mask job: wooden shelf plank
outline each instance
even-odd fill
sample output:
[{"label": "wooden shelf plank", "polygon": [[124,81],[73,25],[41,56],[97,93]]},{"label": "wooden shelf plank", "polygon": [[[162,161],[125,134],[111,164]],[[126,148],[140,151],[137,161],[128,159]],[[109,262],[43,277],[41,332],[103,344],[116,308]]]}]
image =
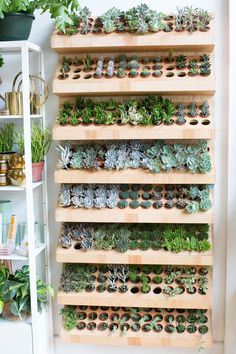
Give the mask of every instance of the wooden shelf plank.
[{"label": "wooden shelf plank", "polygon": [[111,345],[146,346],[171,347],[202,348],[207,348],[212,347],[212,334],[210,333],[204,336],[204,344],[201,343],[203,339],[201,334],[187,334],[182,335],[178,334],[166,334],[155,336],[155,334],[146,336],[130,336],[132,335],[122,336],[118,335],[109,333],[104,334],[104,332],[96,333],[91,334],[91,331],[86,331],[86,334],[81,334],[78,330],[74,330],[70,331],[62,330],[60,336],[61,340],[70,343],[90,344],[103,345]]},{"label": "wooden shelf plank", "polygon": [[[173,332],[168,334],[165,330],[166,323],[164,320],[160,323],[163,327],[162,331],[158,333],[154,332],[153,330],[149,332],[144,332],[141,330],[134,332],[129,329],[125,336],[119,328],[114,334],[108,329],[104,331],[100,331],[96,328],[94,331],[90,331],[86,328],[83,330],[73,329],[69,331],[62,329],[60,336],[62,340],[71,343],[111,345],[145,346],[157,346],[164,347],[162,346],[177,347],[187,347],[206,348],[212,346],[212,326],[211,311],[209,310],[204,314],[207,316],[208,320],[206,324],[208,328],[208,332],[203,335],[198,332],[192,333],[191,334],[186,331],[182,334]],[[107,322],[109,326],[112,322],[109,317],[113,311],[110,309],[106,312],[109,316]],[[117,311],[120,316],[125,312],[119,310]],[[157,315],[157,312],[153,311],[151,313],[152,316]],[[168,313],[164,311],[162,314],[164,318]],[[89,322],[87,318],[83,321],[87,324]],[[100,322],[97,318],[95,321],[96,325]],[[95,312],[99,314],[102,312],[100,309]],[[92,310],[85,310],[86,314]],[[176,311],[171,314],[177,315]],[[130,324],[133,322],[129,321],[127,322]],[[175,321],[173,326],[176,326]]]},{"label": "wooden shelf plank", "polygon": [[[69,95],[73,96],[80,95],[89,96],[120,95],[124,96],[131,95],[153,94],[155,93],[162,94],[166,93],[170,94],[201,95],[208,95],[213,96],[215,92],[215,86],[214,55],[210,53],[211,69],[211,74],[205,77],[200,75],[193,77],[189,76],[187,68],[179,70],[175,67],[175,61],[173,64],[165,62],[166,53],[161,53],[162,76],[157,78],[152,76],[153,69],[152,68],[153,62],[150,66],[151,77],[143,78],[141,75],[142,69],[146,66],[142,62],[143,55],[138,57],[140,58],[138,73],[138,77],[132,78],[128,77],[129,69],[126,70],[127,77],[119,78],[115,76],[109,79],[105,77],[105,71],[103,77],[99,79],[94,77],[96,70],[96,63],[98,56],[91,56],[95,64],[91,64],[91,69],[88,73],[83,71],[83,66],[77,66],[73,64],[70,67],[70,71],[66,74],[67,78],[63,79],[59,78],[61,75],[61,59],[59,61],[53,82],[53,93],[63,97]],[[188,53],[182,52],[175,52],[173,58],[179,54],[187,54],[187,60],[198,59],[202,53],[193,52]],[[156,56],[161,54],[157,52],[149,52],[145,55],[150,58],[150,62]],[[108,59],[111,55],[104,54]]]},{"label": "wooden shelf plank", "polygon": [[212,172],[205,174],[176,171],[174,172],[169,172],[153,173],[149,171],[139,168],[141,169],[128,169],[117,171],[111,171],[105,170],[93,171],[81,169],[82,170],[74,170],[70,169],[66,170],[55,170],[55,183],[66,183],[70,184],[83,183],[120,184],[124,183],[135,184],[135,183],[142,184],[148,183],[153,184],[215,184],[215,172],[213,167]]},{"label": "wooden shelf plank", "polygon": [[135,306],[140,307],[155,307],[160,308],[164,307],[169,308],[187,308],[200,309],[203,307],[209,309],[212,307],[210,284],[209,285],[208,294],[203,295],[196,293],[191,295],[186,293],[178,295],[172,297],[162,293],[157,295],[152,292],[145,294],[140,293],[136,294],[129,293],[110,293],[106,291],[102,293],[99,293],[95,291],[90,293],[84,291],[79,293],[74,292],[66,293],[58,290],[57,300],[60,305],[87,305],[110,306],[121,306],[132,307],[135,303]]},{"label": "wooden shelf plank", "polygon": [[209,77],[198,77],[197,79],[193,77],[177,77],[173,78],[163,77],[157,79],[152,77],[144,79],[140,78],[133,79],[129,78],[119,79],[120,78],[108,79],[103,79],[97,80],[95,79],[79,81],[66,79],[66,80],[53,79],[53,93],[59,96],[65,96],[69,95],[73,96],[82,95],[86,96],[119,95],[130,95],[130,93],[143,95],[144,94],[153,94],[157,93],[162,94],[166,92],[170,94],[183,94],[190,95],[194,94],[209,95],[214,95],[215,91],[215,83],[214,76],[212,75]]},{"label": "wooden shelf plank", "polygon": [[158,210],[151,208],[146,210],[139,208],[134,210],[130,208],[122,209],[117,208],[111,209],[106,208],[102,209],[78,209],[71,207],[64,208],[59,206],[56,209],[56,222],[87,222],[108,223],[112,222],[123,223],[203,223],[212,224],[214,221],[214,215],[213,208],[205,212],[200,212],[193,214],[188,214],[186,211],[177,209],[176,208],[168,210],[166,208],[158,209]]},{"label": "wooden shelf plank", "polygon": [[146,335],[142,334],[138,335],[133,334],[129,334],[125,336],[121,334],[114,334],[107,332],[94,331],[92,334],[91,331],[86,330],[84,334],[79,331],[75,329],[70,331],[63,330],[61,331],[60,338],[64,341],[70,343],[90,344],[103,345],[148,346],[169,347],[204,348],[208,348],[212,346],[212,336],[211,331],[203,337],[200,333],[191,334],[186,333],[182,334],[169,333],[157,334],[154,333]]},{"label": "wooden shelf plank", "polygon": [[124,126],[117,125],[103,126],[89,125],[87,126],[83,125],[73,126],[69,125],[63,126],[56,124],[53,129],[53,140],[111,140],[140,139],[144,140],[151,139],[213,139],[215,135],[215,130],[212,124],[206,125],[199,124],[197,125],[192,125],[188,124],[181,126],[167,126],[163,125],[159,126],[138,126],[122,125]]},{"label": "wooden shelf plank", "polygon": [[130,51],[137,50],[141,51],[160,50],[160,49],[167,50],[170,48],[177,49],[180,47],[185,49],[183,50],[196,50],[213,51],[215,44],[215,25],[213,19],[210,25],[211,27],[209,31],[204,33],[199,31],[189,34],[187,31],[181,32],[172,31],[170,34],[162,31],[143,35],[132,33],[128,33],[120,34],[115,32],[110,34],[96,34],[90,33],[86,35],[77,34],[72,36],[58,35],[55,30],[51,38],[51,47],[59,53],[85,53],[92,50],[94,52],[102,52],[107,51],[111,52],[118,51]]},{"label": "wooden shelf plank", "polygon": [[177,253],[171,252],[163,250],[156,250],[158,251],[150,250],[145,251],[139,250],[129,250],[123,253],[113,250],[106,251],[102,250],[92,250],[86,251],[75,249],[74,247],[77,242],[73,241],[72,245],[69,249],[65,249],[60,246],[57,247],[56,254],[56,261],[66,263],[92,263],[105,264],[109,263],[114,264],[157,264],[188,265],[213,265],[213,250],[203,253],[184,251]]}]

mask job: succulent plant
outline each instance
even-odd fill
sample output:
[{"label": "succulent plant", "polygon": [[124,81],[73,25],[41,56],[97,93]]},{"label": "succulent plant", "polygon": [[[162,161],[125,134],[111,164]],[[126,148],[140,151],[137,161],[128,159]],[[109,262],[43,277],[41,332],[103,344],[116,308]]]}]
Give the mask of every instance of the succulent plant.
[{"label": "succulent plant", "polygon": [[208,117],[210,114],[209,107],[209,103],[206,101],[204,101],[200,107],[201,110],[200,115],[202,117]]},{"label": "succulent plant", "polygon": [[71,238],[67,235],[62,235],[59,241],[59,243],[62,247],[67,249],[71,247],[72,241],[71,243]]},{"label": "succulent plant", "polygon": [[196,103],[192,102],[191,102],[188,107],[188,115],[191,117],[196,117],[198,115],[198,111]]},{"label": "succulent plant", "polygon": [[124,68],[119,68],[117,71],[117,77],[122,78],[126,76],[126,72]]},{"label": "succulent plant", "polygon": [[128,62],[128,67],[130,70],[135,69],[137,69],[135,70],[139,69],[139,64],[137,60],[132,60]]},{"label": "succulent plant", "polygon": [[70,162],[72,155],[71,145],[69,143],[67,144],[63,145],[65,146],[59,145],[57,147],[57,151],[59,151],[60,155],[58,161],[58,167],[61,169],[68,169],[68,167],[70,164]]},{"label": "succulent plant", "polygon": [[178,69],[182,69],[186,68],[187,64],[187,57],[184,55],[178,55],[176,58],[176,68]]},{"label": "succulent plant", "polygon": [[61,190],[59,196],[59,202],[60,206],[65,207],[67,207],[71,205],[71,198],[70,189],[70,185],[62,185]]},{"label": "succulent plant", "polygon": [[140,204],[139,204],[138,200],[133,200],[129,203],[129,207],[132,209],[135,209],[139,207]]},{"label": "succulent plant", "polygon": [[143,69],[140,75],[143,77],[147,77],[150,76],[151,72],[149,69]]}]

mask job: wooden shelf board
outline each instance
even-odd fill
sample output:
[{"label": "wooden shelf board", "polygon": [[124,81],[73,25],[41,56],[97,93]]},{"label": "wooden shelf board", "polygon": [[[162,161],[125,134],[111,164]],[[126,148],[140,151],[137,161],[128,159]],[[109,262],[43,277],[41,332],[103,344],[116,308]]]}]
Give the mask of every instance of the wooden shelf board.
[{"label": "wooden shelf board", "polygon": [[157,79],[152,77],[144,79],[140,78],[133,79],[127,78],[121,79],[117,78],[111,79],[99,79],[101,80],[92,79],[89,83],[89,80],[80,81],[64,80],[54,79],[53,84],[53,93],[59,96],[65,96],[69,95],[73,96],[82,95],[86,96],[119,95],[130,95],[131,93],[143,95],[144,94],[153,94],[157,93],[162,94],[166,92],[170,94],[175,94],[179,93],[189,95],[197,94],[200,95],[214,95],[215,91],[215,83],[214,76],[212,75],[208,78],[203,77],[193,78],[195,77],[172,78],[162,77]]},{"label": "wooden shelf board", "polygon": [[207,348],[212,347],[212,336],[211,332],[206,335],[202,338],[202,335],[198,334],[177,334],[173,333],[169,334],[168,333],[160,334],[142,335],[133,335],[129,334],[125,336],[117,334],[112,334],[108,332],[100,332],[98,331],[91,333],[91,331],[86,330],[84,334],[81,334],[81,332],[75,329],[70,331],[63,330],[61,331],[60,338],[64,341],[70,343],[90,344],[103,345],[147,346],[172,347],[186,347]]},{"label": "wooden shelf board", "polygon": [[[95,64],[91,64],[91,69],[88,73],[83,71],[83,66],[77,66],[73,64],[70,66],[70,70],[66,79],[59,79],[61,72],[62,59],[59,60],[53,82],[53,93],[60,96],[73,95],[97,96],[108,95],[120,95],[124,96],[138,94],[151,94],[156,93],[183,94],[188,95],[195,94],[202,95],[206,94],[214,96],[215,90],[214,54],[210,53],[211,69],[211,74],[206,77],[199,75],[195,77],[188,76],[188,68],[180,70],[176,69],[175,65],[165,62],[165,57],[169,54],[166,52],[161,54],[162,60],[162,76],[158,78],[153,77],[152,75],[147,78],[142,78],[140,75],[145,64],[143,64],[141,60],[144,56],[141,54],[138,72],[139,75],[135,78],[128,77],[129,69],[126,70],[127,77],[119,78],[115,76],[109,79],[104,76],[98,80],[94,77],[98,55],[91,56]],[[195,52],[187,53],[183,51],[181,52],[174,52],[174,57],[180,54],[186,54],[188,60],[198,58],[203,52]],[[160,53],[156,52],[149,52],[145,54],[151,60]],[[104,54],[104,58],[109,58],[111,54]],[[83,54],[81,58],[86,57]],[[151,68],[151,73],[154,71]],[[78,69],[80,71],[78,76]],[[178,75],[184,75],[183,77]]]},{"label": "wooden shelf board", "polygon": [[[68,331],[61,329],[61,339],[67,342],[76,343],[110,345],[119,345],[142,346],[151,346],[190,347],[203,348],[212,346],[212,327],[211,310],[208,310],[205,315],[207,316],[208,320],[206,324],[209,332],[202,336],[198,331],[193,334],[189,334],[186,330],[183,334],[175,333],[167,333],[164,329],[167,323],[164,319],[159,323],[163,326],[163,330],[159,334],[152,331],[144,333],[141,329],[137,332],[128,331],[126,335],[123,334],[120,329],[114,333],[108,330],[100,331],[96,329],[92,332],[87,329],[81,330],[75,329]],[[109,326],[112,322],[109,317],[113,311],[109,308],[106,312],[109,316],[107,322]],[[120,317],[124,314],[124,311],[118,310],[118,313]],[[157,312],[152,310],[150,315],[154,316],[157,315]],[[98,318],[94,321],[97,325],[101,322]],[[99,308],[96,312],[98,315],[103,311]],[[162,312],[163,318],[167,315],[166,311]],[[178,314],[175,310],[172,314],[175,316]],[[89,321],[87,318],[84,321],[86,325]],[[88,309],[84,311],[87,313],[92,311]],[[142,310],[141,315],[145,314]],[[130,319],[129,324],[133,323]],[[174,321],[174,326],[177,324]]]},{"label": "wooden shelf board", "polygon": [[153,173],[147,170],[141,169],[126,169],[118,171],[110,171],[102,169],[98,171],[92,171],[83,169],[79,170],[67,169],[69,170],[55,170],[55,183],[66,183],[70,184],[83,183],[120,184],[125,183],[136,184],[134,183],[142,184],[146,183],[155,184],[159,183],[168,184],[215,184],[215,172],[213,167],[212,172],[205,174],[195,173],[177,171],[173,172],[169,172]]},{"label": "wooden shelf board", "polygon": [[66,263],[92,263],[105,264],[109,263],[114,264],[157,264],[188,265],[213,265],[213,254],[212,250],[207,252],[202,253],[185,251],[178,253],[171,252],[163,250],[156,250],[158,251],[150,250],[145,251],[139,250],[129,250],[123,253],[115,250],[111,250],[107,251],[103,250],[92,250],[86,251],[75,249],[74,246],[77,243],[73,240],[72,245],[69,249],[65,249],[60,246],[57,247],[56,254],[56,261]]},{"label": "wooden shelf board", "polygon": [[188,214],[186,211],[177,209],[176,208],[168,210],[164,207],[157,210],[152,208],[145,210],[141,208],[135,209],[128,208],[124,209],[115,208],[113,209],[103,208],[105,209],[84,209],[82,208],[78,209],[71,207],[64,208],[59,206],[56,209],[56,221],[61,222],[87,222],[108,223],[112,222],[123,223],[207,223],[212,224],[214,221],[214,215],[213,208],[205,212],[200,212],[193,214]]},{"label": "wooden shelf board", "polygon": [[[211,283],[208,284],[209,289],[207,294],[203,295],[196,293],[191,295],[186,293],[172,297],[162,293],[157,295],[152,292],[145,294],[140,293],[136,294],[132,294],[131,292],[123,293],[110,293],[107,291],[100,293],[94,291],[90,293],[85,291],[79,293],[74,292],[66,293],[62,291],[58,291],[57,300],[60,305],[85,305],[108,306],[120,306],[131,307],[135,304],[136,307],[179,308],[199,309],[203,308],[211,309],[212,305],[211,292]],[[130,284],[129,287],[135,287],[135,284]],[[160,286],[156,285],[152,288]]]},{"label": "wooden shelf board", "polygon": [[120,34],[115,32],[110,34],[96,34],[90,33],[86,35],[77,34],[72,36],[58,35],[55,30],[51,38],[51,46],[56,52],[64,54],[67,53],[85,53],[91,50],[94,52],[103,52],[106,50],[110,52],[117,51],[130,51],[137,50],[141,51],[158,50],[168,50],[169,48],[176,49],[180,47],[190,51],[195,50],[213,51],[215,44],[215,28],[214,19],[211,22],[211,27],[209,31],[204,33],[199,31],[189,34],[187,31],[183,32],[179,32],[173,31],[168,33],[161,31],[160,32],[141,35],[133,33],[128,33]]},{"label": "wooden shelf board", "polygon": [[212,334],[210,330],[203,338],[199,333],[195,334],[181,334],[175,333],[167,334],[169,333],[158,334],[154,333],[150,334],[145,334],[141,333],[140,335],[134,334],[128,334],[125,336],[121,334],[111,333],[107,331],[105,332],[95,331],[92,333],[88,330],[82,331],[85,333],[83,334],[76,329],[69,331],[62,329],[60,337],[63,341],[70,343],[90,344],[103,345],[147,346],[174,347],[185,347],[208,348],[212,346]]},{"label": "wooden shelf board", "polygon": [[125,125],[121,126],[119,125],[103,126],[89,125],[87,126],[83,125],[73,126],[69,125],[63,126],[56,124],[53,129],[53,140],[111,140],[140,139],[144,140],[151,139],[213,139],[215,135],[215,130],[210,123],[208,126],[198,125],[192,126],[188,124],[181,126],[167,126],[163,125],[159,126],[135,126]]}]

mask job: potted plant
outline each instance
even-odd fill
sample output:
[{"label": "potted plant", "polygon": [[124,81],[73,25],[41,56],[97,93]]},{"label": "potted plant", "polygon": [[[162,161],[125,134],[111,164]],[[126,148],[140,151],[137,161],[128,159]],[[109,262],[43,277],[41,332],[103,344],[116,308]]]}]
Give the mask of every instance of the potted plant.
[{"label": "potted plant", "polygon": [[[31,141],[32,163],[32,178],[33,182],[38,182],[42,180],[42,173],[44,165],[44,158],[48,151],[50,147],[51,141],[51,134],[48,129],[44,129],[42,128],[38,125],[32,124],[31,131]],[[19,151],[23,156],[24,152],[24,138],[23,133],[21,130],[18,134],[18,140],[17,142],[19,147]]]},{"label": "potted plant", "polygon": [[[10,320],[20,319],[20,320],[28,318],[31,314],[30,287],[29,266],[25,265],[20,269],[16,270],[15,274],[10,273],[7,267],[3,266],[0,267],[0,312],[3,318]],[[48,293],[52,296],[55,294],[52,288],[41,280],[39,278],[37,281],[37,297],[38,311],[41,312],[48,303],[49,298]]]},{"label": "potted plant", "polygon": [[9,124],[4,124],[0,129],[0,160],[4,160],[9,161],[10,157],[16,153],[13,151],[14,137],[15,133],[14,124],[12,123],[7,123]]},{"label": "potted plant", "polygon": [[56,25],[59,30],[64,32],[66,27],[73,25],[73,16],[78,8],[79,4],[78,4],[77,0],[61,0],[54,2],[49,2],[45,0],[4,0],[0,2],[0,41],[27,40],[30,34],[32,23],[35,18],[33,14],[36,9],[40,9],[43,12],[49,11],[52,18],[56,19]]}]

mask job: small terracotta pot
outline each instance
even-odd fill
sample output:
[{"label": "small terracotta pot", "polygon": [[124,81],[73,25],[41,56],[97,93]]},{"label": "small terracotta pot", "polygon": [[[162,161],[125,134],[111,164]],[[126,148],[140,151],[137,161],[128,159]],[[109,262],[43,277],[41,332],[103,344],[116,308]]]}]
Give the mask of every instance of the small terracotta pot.
[{"label": "small terracotta pot", "polygon": [[42,175],[44,164],[44,162],[40,162],[38,163],[32,163],[32,178],[33,182],[40,182],[42,179]]}]

